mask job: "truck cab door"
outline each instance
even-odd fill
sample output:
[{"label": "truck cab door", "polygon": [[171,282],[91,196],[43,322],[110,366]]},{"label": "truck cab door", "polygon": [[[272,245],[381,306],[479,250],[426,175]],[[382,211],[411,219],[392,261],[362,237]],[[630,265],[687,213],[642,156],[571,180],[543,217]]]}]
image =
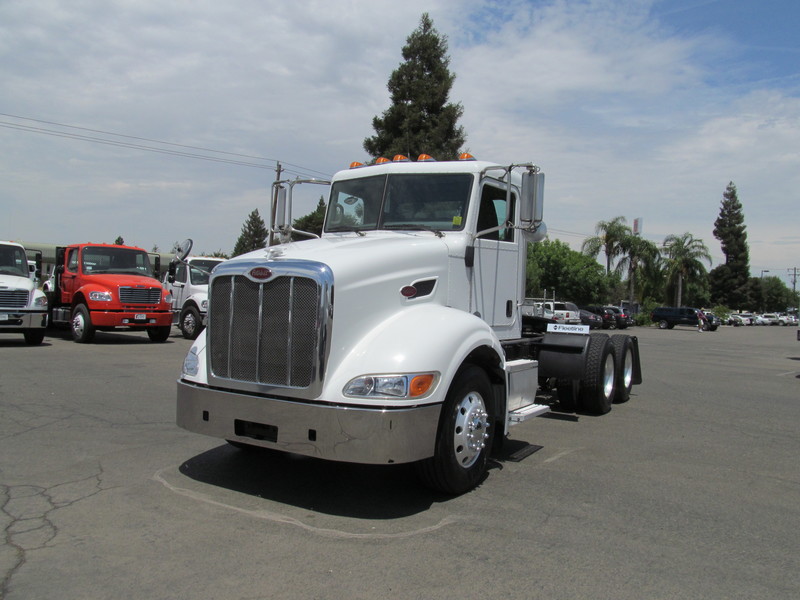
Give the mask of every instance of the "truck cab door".
[{"label": "truck cab door", "polygon": [[66,252],[66,259],[64,265],[64,270],[59,280],[61,299],[62,304],[72,304],[74,294],[78,284],[79,266],[79,248],[68,248]]},{"label": "truck cab door", "polygon": [[[519,328],[518,309],[517,303],[520,282],[519,269],[520,253],[517,233],[513,227],[508,227],[486,233],[475,240],[475,254],[473,284],[473,304],[484,320],[495,329],[500,337],[515,337],[514,330]],[[502,224],[506,218],[507,196],[505,188],[485,183],[482,190],[476,232],[489,230]],[[511,199],[512,205],[510,213],[513,223],[516,195],[512,193]]]},{"label": "truck cab door", "polygon": [[172,283],[167,282],[167,288],[172,294],[172,304],[173,310],[178,310],[182,307],[187,295],[188,269],[187,265],[184,263],[179,263],[176,268],[174,280]]}]

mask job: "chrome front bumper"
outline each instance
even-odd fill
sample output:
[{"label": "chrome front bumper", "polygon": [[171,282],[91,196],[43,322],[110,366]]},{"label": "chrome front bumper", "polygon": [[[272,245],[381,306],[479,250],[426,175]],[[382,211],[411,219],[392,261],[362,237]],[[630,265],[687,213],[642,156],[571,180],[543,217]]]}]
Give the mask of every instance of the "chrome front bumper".
[{"label": "chrome front bumper", "polygon": [[433,456],[441,406],[437,404],[404,409],[379,409],[331,406],[214,390],[179,380],[177,384],[177,410],[176,421],[179,426],[193,432],[268,448],[330,460],[369,464],[409,463]]}]

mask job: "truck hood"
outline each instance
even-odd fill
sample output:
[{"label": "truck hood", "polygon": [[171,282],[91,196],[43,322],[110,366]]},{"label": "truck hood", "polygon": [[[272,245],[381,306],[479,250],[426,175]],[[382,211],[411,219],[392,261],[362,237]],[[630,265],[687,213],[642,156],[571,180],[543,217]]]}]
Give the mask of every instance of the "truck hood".
[{"label": "truck hood", "polygon": [[[457,242],[459,237],[439,238],[428,232],[417,233],[371,232],[361,238],[353,234],[302,241],[264,249],[228,261],[227,267],[231,268],[241,257],[243,270],[260,261],[277,265],[284,260],[307,260],[326,264],[333,274],[334,302],[331,344],[341,350],[332,353],[333,360],[328,367],[333,368],[359,345],[359,341],[380,335],[381,328],[398,318],[403,312],[421,307],[426,304],[447,305],[450,264],[455,254],[446,242]],[[401,292],[402,288],[423,281],[429,282],[416,298],[407,298]]]},{"label": "truck hood", "polygon": [[[448,244],[447,238],[439,238],[430,233],[371,232],[362,238],[353,234],[297,242],[261,249],[234,259],[278,261],[290,259],[315,261],[326,264],[334,274],[337,295],[348,292],[361,293],[372,287],[374,292],[390,289],[398,298],[400,288],[422,278],[447,276],[448,257],[453,249]],[[387,286],[387,281],[397,281],[397,287]]]},{"label": "truck hood", "polygon": [[0,274],[0,289],[25,290],[29,292],[33,290],[35,286],[33,281],[26,277],[16,276],[12,275]]},{"label": "truck hood", "polygon": [[111,287],[163,287],[160,282],[148,276],[140,275],[105,273],[107,274],[84,274],[83,277],[85,284],[97,285]]}]

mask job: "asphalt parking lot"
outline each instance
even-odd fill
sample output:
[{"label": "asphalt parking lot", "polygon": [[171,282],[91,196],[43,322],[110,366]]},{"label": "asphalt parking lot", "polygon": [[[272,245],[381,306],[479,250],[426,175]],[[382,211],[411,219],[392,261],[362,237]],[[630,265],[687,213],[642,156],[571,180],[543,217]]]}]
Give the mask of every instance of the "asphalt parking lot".
[{"label": "asphalt parking lot", "polygon": [[800,596],[800,347],[795,328],[773,327],[722,328],[718,331],[630,329],[639,338],[645,379],[628,401],[601,417],[552,414],[512,428],[510,448],[531,444],[540,449],[518,462],[500,457],[482,486],[458,498],[443,497],[420,487],[408,466],[366,467],[239,451],[223,442],[185,432],[174,425],[176,377],[189,344],[176,332],[165,344],[152,344],[143,333],[99,333],[93,345],[74,344],[65,332],[51,332],[41,347],[24,346],[21,335],[0,336],[0,521],[5,534],[0,549],[0,597],[7,600],[140,598],[211,599],[538,598],[647,599],[794,598]]}]

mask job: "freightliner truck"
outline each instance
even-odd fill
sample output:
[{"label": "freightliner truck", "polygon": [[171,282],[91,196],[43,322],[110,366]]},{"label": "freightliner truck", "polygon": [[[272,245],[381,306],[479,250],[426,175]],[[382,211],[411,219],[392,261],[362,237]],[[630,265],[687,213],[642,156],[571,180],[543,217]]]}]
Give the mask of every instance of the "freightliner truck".
[{"label": "freightliner truck", "polygon": [[47,299],[44,293],[36,287],[36,280],[40,277],[41,267],[41,256],[37,256],[34,271],[30,270],[25,248],[19,243],[8,241],[0,241],[0,333],[22,333],[27,344],[32,345],[41,344],[44,338],[47,324]]},{"label": "freightliner truck", "polygon": [[177,325],[186,339],[196,339],[205,324],[208,301],[208,286],[209,276],[214,267],[224,260],[219,258],[197,256],[186,258],[181,262],[172,261],[164,281],[165,286],[172,296],[173,308],[173,323]]},{"label": "freightliner truck", "polygon": [[172,321],[172,296],[155,277],[147,251],[131,246],[85,243],[56,248],[56,265],[53,277],[47,286],[52,323],[69,325],[74,341],[81,343],[92,342],[96,331],[109,331],[120,329],[146,331],[151,341],[164,343],[169,337]]},{"label": "freightliner truck", "polygon": [[[463,156],[457,161],[437,162],[424,155],[412,162],[401,156],[366,166],[355,163],[332,178],[322,238],[296,240],[300,233],[292,228],[292,190],[299,180],[275,182],[269,246],[218,265],[210,277],[207,325],[187,353],[177,385],[177,424],[190,431],[221,438],[245,450],[254,446],[330,460],[372,464],[415,463],[424,484],[448,494],[459,494],[474,488],[486,477],[488,454],[505,438],[511,425],[551,410],[551,403],[540,399],[559,397],[562,408],[600,414],[610,411],[612,401],[624,401],[641,376],[637,339],[627,335],[588,334],[588,327],[549,323],[523,315],[527,246],[544,238],[546,230],[542,217],[544,175],[534,163],[503,165]],[[188,239],[183,255],[192,247]]]}]

